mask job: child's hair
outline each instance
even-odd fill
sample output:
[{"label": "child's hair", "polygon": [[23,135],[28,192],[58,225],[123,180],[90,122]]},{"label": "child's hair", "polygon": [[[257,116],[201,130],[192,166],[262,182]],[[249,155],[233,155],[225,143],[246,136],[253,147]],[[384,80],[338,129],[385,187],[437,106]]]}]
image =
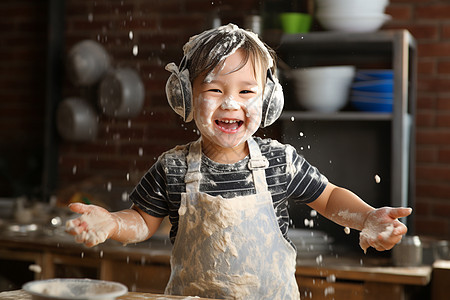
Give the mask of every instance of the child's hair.
[{"label": "child's hair", "polygon": [[214,29],[210,30],[195,36],[190,39],[183,48],[186,59],[186,67],[189,71],[189,76],[191,82],[201,74],[207,74],[211,72],[217,67],[221,67],[227,57],[234,53],[238,49],[242,50],[244,54],[244,58],[240,65],[233,71],[236,71],[243,67],[250,58],[256,71],[261,71],[254,76],[262,76],[261,81],[263,85],[265,83],[267,71],[270,67],[272,74],[274,74],[275,64],[275,52],[267,45],[260,40],[257,35],[252,32],[240,28],[231,24]]}]

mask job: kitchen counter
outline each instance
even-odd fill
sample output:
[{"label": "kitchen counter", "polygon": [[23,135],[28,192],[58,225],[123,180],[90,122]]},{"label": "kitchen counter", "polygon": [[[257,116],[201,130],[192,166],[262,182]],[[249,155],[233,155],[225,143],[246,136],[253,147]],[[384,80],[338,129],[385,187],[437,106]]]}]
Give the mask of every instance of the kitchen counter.
[{"label": "kitchen counter", "polygon": [[418,285],[423,286],[428,284],[431,280],[432,266],[404,267],[397,267],[390,265],[388,259],[370,258],[364,258],[358,259],[346,257],[325,256],[320,263],[310,260],[301,260],[297,262],[297,268],[296,273],[297,275],[317,277],[327,277],[332,276],[342,280],[368,281],[372,281],[388,283],[394,283],[410,285]]},{"label": "kitchen counter", "polygon": [[[91,248],[75,243],[70,235],[65,236],[56,236],[43,238],[38,236],[18,237],[0,237],[0,254],[6,249],[15,249],[47,251],[59,254],[72,254],[79,257],[147,262],[170,265],[171,245],[169,241],[160,239],[152,240],[138,244],[124,246],[117,242],[111,240],[101,245]],[[406,284],[425,285],[431,280],[431,266],[409,267],[395,267],[389,264],[389,260],[362,256],[357,257],[333,256],[323,256],[319,261],[315,258],[297,260],[297,273],[306,276],[327,276],[332,274],[343,279],[352,280],[374,280],[382,282],[394,282]]]},{"label": "kitchen counter", "polygon": [[[96,270],[98,279],[122,282],[129,287],[129,291],[146,292],[157,294],[162,293],[170,275],[170,264],[171,244],[165,239],[150,240],[141,244],[124,246],[117,242],[113,241],[91,248],[75,243],[72,237],[66,234],[56,234],[52,236],[0,236],[0,259],[29,261],[42,267],[42,271],[35,274],[35,279],[43,279],[60,277],[59,268],[67,267],[80,268],[86,267]],[[421,299],[407,296],[419,289],[423,290],[430,282],[432,273],[432,266],[426,266],[403,268],[389,265],[389,260],[372,258],[361,255],[361,257],[335,256],[313,257],[309,259],[299,259],[297,263],[296,276],[303,299],[323,299],[316,296],[324,295],[324,291],[332,291],[338,299],[358,300],[363,299],[377,299],[377,297],[386,297],[386,299]],[[307,296],[314,294],[314,298]]]}]

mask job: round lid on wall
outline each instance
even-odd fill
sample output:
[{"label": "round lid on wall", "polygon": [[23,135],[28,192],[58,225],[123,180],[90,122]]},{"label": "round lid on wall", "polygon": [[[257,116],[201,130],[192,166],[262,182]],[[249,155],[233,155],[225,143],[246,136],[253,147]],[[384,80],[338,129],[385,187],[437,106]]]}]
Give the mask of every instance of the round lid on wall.
[{"label": "round lid on wall", "polygon": [[110,72],[102,80],[100,84],[98,104],[102,112],[108,116],[122,118],[133,117],[140,113],[144,103],[145,93],[144,85],[137,71],[129,68],[120,68]]},{"label": "round lid on wall", "polygon": [[98,130],[98,126],[97,115],[92,105],[82,98],[71,97],[63,100],[59,105],[57,109],[57,128],[60,135],[65,139],[71,141],[90,141],[96,138]]},{"label": "round lid on wall", "polygon": [[67,71],[70,81],[77,86],[90,86],[99,82],[109,69],[110,67],[110,57],[102,45],[96,41],[90,40],[83,40],[72,47],[69,51],[67,59]]}]

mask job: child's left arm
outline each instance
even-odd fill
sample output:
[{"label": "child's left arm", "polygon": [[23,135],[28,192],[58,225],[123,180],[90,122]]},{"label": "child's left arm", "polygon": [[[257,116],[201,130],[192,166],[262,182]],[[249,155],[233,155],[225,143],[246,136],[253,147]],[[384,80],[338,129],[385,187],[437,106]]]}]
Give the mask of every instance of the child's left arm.
[{"label": "child's left arm", "polygon": [[325,189],[319,197],[314,201],[308,204],[312,208],[327,218],[341,225],[355,229],[360,230],[360,246],[365,252],[370,246],[380,251],[389,250],[398,243],[407,231],[407,227],[397,219],[411,215],[412,208],[397,208],[385,207],[376,209],[367,204],[351,191],[328,183]]}]

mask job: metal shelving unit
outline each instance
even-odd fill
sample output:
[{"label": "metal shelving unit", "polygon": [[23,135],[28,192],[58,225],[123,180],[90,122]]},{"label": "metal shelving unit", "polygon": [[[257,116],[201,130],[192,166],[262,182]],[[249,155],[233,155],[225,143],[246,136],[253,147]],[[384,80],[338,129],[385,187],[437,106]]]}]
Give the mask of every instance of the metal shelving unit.
[{"label": "metal shelving unit", "polygon": [[[414,206],[414,142],[415,130],[414,126],[416,73],[416,42],[407,30],[388,30],[368,33],[316,32],[305,34],[284,35],[276,51],[282,60],[292,68],[333,65],[353,65],[361,69],[394,69],[394,104],[392,113],[374,113],[360,112],[347,108],[335,113],[325,114],[300,110],[295,104],[295,96],[289,92],[289,83],[286,87],[286,110],[281,117],[283,129],[283,142],[293,144],[310,162],[316,166],[335,183],[353,190],[373,206]],[[381,184],[375,184],[372,177],[381,173]],[[412,218],[407,219],[410,232],[414,232]]]}]

